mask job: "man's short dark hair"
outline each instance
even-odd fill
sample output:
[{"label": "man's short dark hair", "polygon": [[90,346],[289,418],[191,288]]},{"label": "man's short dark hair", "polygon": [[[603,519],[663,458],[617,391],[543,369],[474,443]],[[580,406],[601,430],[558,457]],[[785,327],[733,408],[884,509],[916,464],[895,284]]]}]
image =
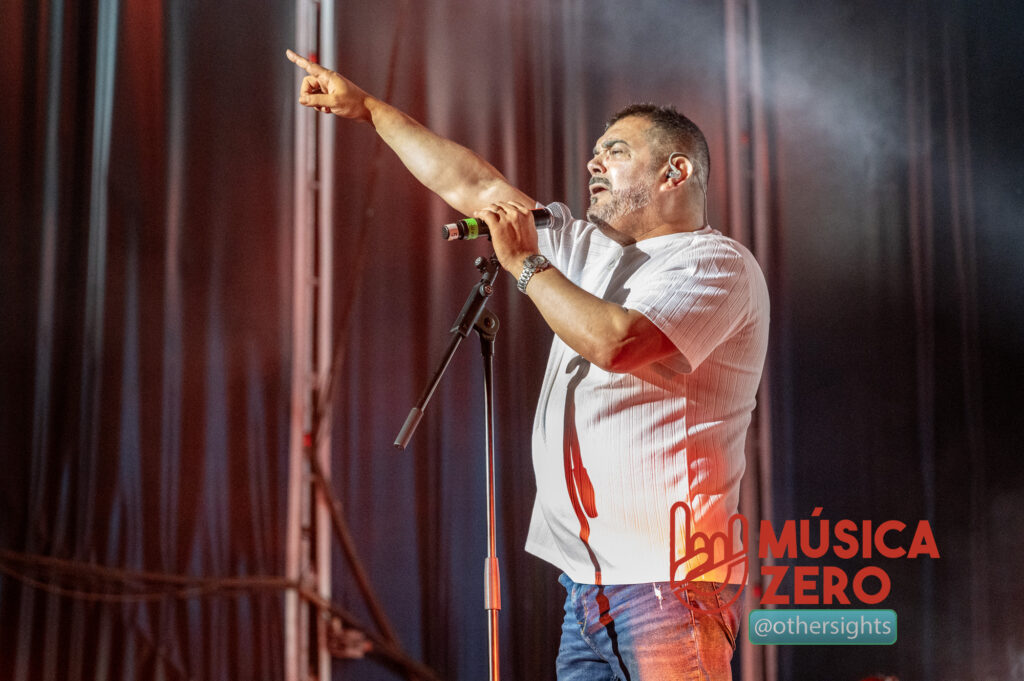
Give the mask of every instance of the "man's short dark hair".
[{"label": "man's short dark hair", "polygon": [[649,133],[649,138],[656,155],[664,154],[665,158],[657,158],[655,163],[660,164],[667,161],[668,155],[675,151],[683,152],[693,163],[700,184],[706,189],[710,173],[710,157],[707,142],[703,133],[694,122],[671,106],[659,106],[652,104],[633,104],[615,113],[607,122],[606,129],[621,119],[631,116],[637,116],[647,119],[653,124]]}]

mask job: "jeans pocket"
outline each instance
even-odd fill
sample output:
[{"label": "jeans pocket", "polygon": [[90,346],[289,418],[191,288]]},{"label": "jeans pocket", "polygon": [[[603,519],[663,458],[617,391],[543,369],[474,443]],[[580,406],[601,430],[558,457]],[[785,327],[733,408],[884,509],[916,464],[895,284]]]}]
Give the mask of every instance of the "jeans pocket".
[{"label": "jeans pocket", "polygon": [[715,583],[714,595],[718,610],[718,619],[734,651],[737,644],[737,638],[742,606],[742,587],[735,585],[724,585]]}]

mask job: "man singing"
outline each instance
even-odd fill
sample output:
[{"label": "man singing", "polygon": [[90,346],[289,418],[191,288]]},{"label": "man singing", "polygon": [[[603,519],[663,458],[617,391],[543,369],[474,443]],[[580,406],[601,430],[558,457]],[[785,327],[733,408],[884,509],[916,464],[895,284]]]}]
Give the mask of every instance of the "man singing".
[{"label": "man singing", "polygon": [[[288,58],[306,71],[299,100],[306,107],[369,123],[421,183],[459,212],[487,222],[497,258],[555,333],[533,427],[533,460],[538,490],[526,549],[560,568],[567,598],[557,668],[559,681],[728,679],[740,614],[734,597],[743,578],[726,566],[740,541],[728,522],[737,510],[745,440],[766,351],[769,305],[764,278],[750,251],[707,225],[706,197],[710,163],[706,141],[698,127],[674,109],[644,105],[628,107],[611,118],[590,159],[590,203],[585,220],[574,219],[563,203],[550,203],[551,223],[538,231],[530,210],[540,205],[474,152],[435,134],[394,107],[371,96],[340,75],[288,51]],[[672,515],[681,502],[686,513]]]}]

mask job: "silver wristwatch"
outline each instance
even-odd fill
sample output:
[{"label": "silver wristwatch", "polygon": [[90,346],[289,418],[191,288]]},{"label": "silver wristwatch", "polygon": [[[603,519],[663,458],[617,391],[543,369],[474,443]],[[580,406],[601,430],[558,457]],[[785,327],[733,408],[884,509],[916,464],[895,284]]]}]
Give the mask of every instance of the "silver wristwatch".
[{"label": "silver wristwatch", "polygon": [[517,283],[517,287],[519,291],[525,294],[527,285],[534,274],[552,267],[551,263],[545,256],[538,254],[528,256],[524,259],[522,271]]}]

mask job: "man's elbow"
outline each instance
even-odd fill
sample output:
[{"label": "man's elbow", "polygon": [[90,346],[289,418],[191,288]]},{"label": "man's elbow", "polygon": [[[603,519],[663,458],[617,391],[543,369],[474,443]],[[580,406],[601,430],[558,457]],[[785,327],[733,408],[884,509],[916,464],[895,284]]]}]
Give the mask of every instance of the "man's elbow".
[{"label": "man's elbow", "polygon": [[460,183],[454,183],[450,190],[439,194],[444,201],[463,215],[471,215],[476,211],[484,209],[491,204],[503,201],[518,201],[531,208],[535,205],[535,201],[513,186],[499,174],[495,176],[487,176]]},{"label": "man's elbow", "polygon": [[643,367],[652,360],[647,359],[640,353],[635,345],[628,342],[612,342],[602,344],[593,350],[592,364],[609,373],[629,373]]},{"label": "man's elbow", "polygon": [[675,346],[661,331],[645,318],[638,315],[634,315],[629,326],[613,336],[593,343],[590,361],[596,366],[610,373],[630,373],[677,352]]}]

